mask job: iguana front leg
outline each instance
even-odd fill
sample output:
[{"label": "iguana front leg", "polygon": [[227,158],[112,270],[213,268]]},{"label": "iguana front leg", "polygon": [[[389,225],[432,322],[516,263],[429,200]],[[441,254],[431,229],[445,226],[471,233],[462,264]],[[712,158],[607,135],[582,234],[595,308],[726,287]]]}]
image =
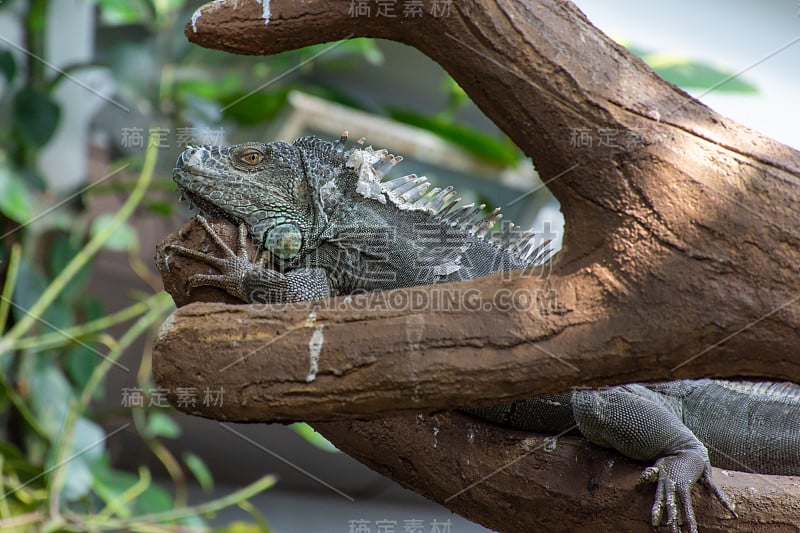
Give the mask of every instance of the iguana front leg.
[{"label": "iguana front leg", "polygon": [[217,234],[204,217],[197,215],[196,219],[223,253],[223,258],[177,245],[169,245],[167,251],[198,260],[216,268],[221,274],[193,274],[188,280],[189,287],[212,286],[223,289],[232,295],[247,303],[283,303],[322,299],[332,295],[326,271],[320,268],[299,268],[283,273],[265,267],[267,254],[263,251],[255,262],[251,262],[247,253],[247,227],[243,223],[239,225],[238,253],[234,252]]},{"label": "iguana front leg", "polygon": [[735,515],[734,506],[712,478],[708,452],[705,446],[680,419],[680,405],[677,401],[639,385],[626,385],[599,391],[577,391],[572,394],[572,406],[576,424],[583,435],[596,444],[615,449],[629,457],[644,461],[656,459],[655,464],[644,471],[642,481],[657,481],[656,497],[652,510],[653,526],[660,526],[666,510],[666,523],[673,533],[679,532],[681,522],[687,525],[691,533],[698,533],[697,524],[692,507],[691,490],[698,480],[710,488],[726,509]]}]

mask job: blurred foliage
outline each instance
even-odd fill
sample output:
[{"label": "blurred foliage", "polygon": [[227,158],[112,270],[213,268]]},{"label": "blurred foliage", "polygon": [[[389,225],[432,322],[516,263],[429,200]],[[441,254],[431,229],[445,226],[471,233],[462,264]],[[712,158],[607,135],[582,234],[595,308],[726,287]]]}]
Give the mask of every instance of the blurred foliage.
[{"label": "blurred foliage", "polygon": [[741,77],[737,73],[723,67],[715,66],[708,63],[676,55],[650,51],[628,44],[623,44],[628,50],[642,59],[658,74],[667,81],[685,89],[690,89],[749,94],[758,94],[758,88]]},{"label": "blurred foliage", "polygon": [[[189,526],[209,530],[204,518],[226,507],[238,505],[249,510],[258,531],[266,531],[266,522],[246,500],[275,484],[269,476],[224,497],[196,506],[187,505],[187,473],[208,491],[213,487],[213,477],[201,457],[188,451],[177,459],[163,442],[180,436],[181,430],[164,406],[154,401],[149,348],[142,355],[134,392],[139,401],[108,410],[118,399],[104,397],[104,383],[112,368],[131,372],[117,362],[121,356],[140,336],[151,347],[154,330],[174,307],[167,293],[132,294],[133,304],[119,311],[107,314],[100,299],[87,294],[95,256],[102,248],[128,256],[131,268],[149,282],[154,275],[141,263],[138,232],[126,220],[139,209],[169,215],[172,204],[159,198],[169,179],[156,174],[157,143],[143,142],[148,150],[113,163],[114,173],[125,169],[127,178],[73,193],[61,212],[48,213],[61,204],[38,171],[40,152],[52,140],[64,114],[53,93],[72,73],[99,63],[67,65],[61,73],[48,68],[35,57],[44,57],[48,0],[31,0],[19,8],[27,54],[0,48],[0,257],[0,503],[0,530],[18,531],[177,531]],[[184,89],[177,84],[192,79],[158,59],[170,50],[171,25],[181,17],[182,1],[146,0],[139,2],[98,2],[104,18],[126,16],[148,28],[146,51],[152,56],[144,57],[125,42],[114,53],[138,62],[148,75],[108,69],[116,76],[123,97],[137,104],[149,104],[154,125],[163,114],[172,125],[215,107],[202,105],[203,95],[199,87]],[[169,490],[155,484],[149,469],[143,466],[134,474],[114,468],[106,441],[119,433],[139,438],[174,481]],[[118,193],[125,203],[114,213],[92,216],[86,208],[93,194]]]}]

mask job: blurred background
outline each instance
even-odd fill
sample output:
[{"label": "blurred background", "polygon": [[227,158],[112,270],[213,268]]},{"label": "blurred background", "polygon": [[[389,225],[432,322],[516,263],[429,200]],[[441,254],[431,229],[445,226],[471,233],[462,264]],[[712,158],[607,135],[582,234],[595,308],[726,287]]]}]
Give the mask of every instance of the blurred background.
[{"label": "blurred background", "polygon": [[[302,531],[458,533],[485,530],[404,489],[336,451],[303,423],[290,426],[226,424],[182,415],[169,407],[152,380],[150,350],[157,329],[174,307],[162,289],[152,258],[156,242],[181,226],[188,216],[177,203],[170,171],[186,144],[229,144],[250,140],[291,140],[306,133],[336,139],[343,130],[406,158],[392,174],[425,173],[436,186],[455,185],[465,199],[503,208],[507,219],[552,236],[557,249],[565,230],[557,202],[538,179],[534,164],[478,110],[445,71],[415,50],[393,42],[363,39],[324,44],[271,57],[234,56],[189,45],[182,30],[201,2],[177,0],[0,0],[0,329],[0,529],[11,531]],[[800,148],[800,6],[796,0],[706,2],[645,3],[628,0],[577,1],[595,25],[640,56],[659,73],[720,112],[795,148]],[[447,16],[448,2],[423,2],[423,16]],[[381,17],[377,2],[366,1],[354,16]],[[215,391],[198,391],[186,401],[213,401]]]}]

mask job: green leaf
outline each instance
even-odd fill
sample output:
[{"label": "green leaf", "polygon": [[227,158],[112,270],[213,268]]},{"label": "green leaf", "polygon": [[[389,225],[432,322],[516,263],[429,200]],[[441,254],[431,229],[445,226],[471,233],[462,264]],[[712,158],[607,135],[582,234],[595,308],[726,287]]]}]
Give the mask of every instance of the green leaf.
[{"label": "green leaf", "polygon": [[220,103],[223,107],[223,118],[237,122],[241,125],[254,125],[274,118],[285,105],[289,89],[281,89],[273,92],[261,92],[248,95],[247,93],[238,92],[220,99]]},{"label": "green leaf", "polygon": [[[67,236],[62,234],[57,238],[53,240],[49,252],[47,273],[50,278],[55,278],[78,253],[82,247]],[[82,304],[87,300],[86,289],[92,269],[92,262],[87,262],[80,269],[64,289],[58,299],[64,302]]]},{"label": "green leaf", "polygon": [[13,174],[10,168],[4,166],[0,166],[0,213],[20,224],[25,224],[31,219],[31,200],[27,188],[21,179],[17,175]]},{"label": "green leaf", "polygon": [[[138,235],[135,229],[129,223],[123,223],[118,227],[116,231],[103,245],[107,249],[117,251],[124,251],[130,248],[138,240]],[[115,215],[108,213],[99,216],[93,220],[90,229],[90,234],[92,237],[104,229],[107,225],[111,223]]]},{"label": "green leaf", "polygon": [[132,502],[125,504],[120,503],[120,499],[123,493],[137,483],[137,477],[127,472],[112,469],[108,466],[106,457],[96,462],[92,468],[93,479],[92,488],[93,492],[106,504],[113,503],[120,518],[128,518],[133,515]]},{"label": "green leaf", "polygon": [[346,52],[355,54],[360,56],[369,63],[373,65],[381,65],[384,61],[384,54],[377,45],[375,40],[371,38],[356,38],[347,40],[337,46],[340,53]]},{"label": "green leaf", "polygon": [[[82,417],[76,420],[71,441],[66,444],[70,447],[64,456],[72,459],[66,464],[65,483],[61,493],[66,501],[74,501],[84,497],[89,493],[92,483],[91,464],[105,453],[105,433],[99,424]],[[57,442],[62,433],[68,407],[75,395],[63,374],[52,364],[35,369],[29,380],[31,407],[38,421],[52,442]],[[52,447],[49,451],[49,457],[46,467],[53,468],[52,462],[58,456],[58,448]]]},{"label": "green leaf", "polygon": [[74,396],[71,388],[61,372],[55,366],[49,365],[34,369],[29,379],[30,397],[31,407],[41,426],[49,438],[55,441],[61,432],[68,405]]},{"label": "green leaf", "polygon": [[153,410],[149,415],[144,433],[149,437],[177,438],[181,432],[180,426],[166,414],[162,412]]},{"label": "green leaf", "polygon": [[15,95],[13,103],[13,116],[14,124],[21,138],[27,143],[36,148],[40,147],[47,143],[54,133],[58,125],[60,117],[60,109],[57,103],[53,101],[48,93],[26,86]]},{"label": "green leaf", "polygon": [[173,501],[171,495],[164,489],[156,485],[151,485],[148,489],[137,498],[135,502],[134,509],[134,514],[147,514],[167,511],[173,508]]},{"label": "green leaf", "polygon": [[15,472],[22,481],[38,476],[42,473],[41,467],[31,463],[29,459],[23,455],[21,451],[12,444],[7,442],[0,441],[0,454],[3,459],[3,473]]},{"label": "green leaf", "polygon": [[224,97],[242,89],[242,81],[241,76],[233,73],[228,73],[220,78],[212,79],[206,79],[190,78],[178,80],[175,85],[175,89],[177,94],[182,97],[190,95],[210,100],[216,100]]},{"label": "green leaf", "polygon": [[78,247],[72,244],[69,238],[63,235],[53,241],[49,249],[48,260],[48,269],[51,276],[56,275],[63,270],[66,266],[78,252]]},{"label": "green leaf", "polygon": [[[116,500],[127,490],[139,481],[138,477],[126,472],[111,468],[105,455],[93,465],[92,472],[94,477],[93,490],[106,503]],[[133,516],[166,511],[171,509],[173,501],[168,492],[156,485],[149,485],[135,500],[126,506],[124,519]]]},{"label": "green leaf", "polygon": [[340,451],[331,443],[321,435],[315,431],[312,427],[305,423],[293,423],[290,427],[308,442],[323,451],[335,453],[340,453]]},{"label": "green leaf", "polygon": [[[87,383],[92,373],[100,362],[101,358],[97,354],[87,347],[82,345],[76,345],[65,352],[64,359],[64,366],[72,382],[77,389],[82,389]],[[104,388],[100,387],[97,388],[98,393]]]},{"label": "green leaf", "polygon": [[12,54],[9,50],[2,50],[0,53],[0,72],[5,78],[7,82],[11,82],[15,77],[17,69],[16,62]]},{"label": "green leaf", "polygon": [[213,489],[213,476],[202,459],[194,453],[189,452],[185,452],[182,457],[186,465],[195,477],[202,488],[207,492]]},{"label": "green leaf", "polygon": [[653,52],[633,46],[626,46],[630,51],[640,57],[657,73],[666,80],[682,88],[738,93],[755,94],[759,92],[758,88],[754,85],[737,76],[735,72],[723,67],[715,66],[708,63],[677,55]]},{"label": "green leaf", "polygon": [[164,201],[150,201],[145,203],[144,207],[149,211],[155,214],[162,216],[170,216],[174,211],[175,207],[172,202]]},{"label": "green leaf", "polygon": [[[91,375],[102,359],[96,343],[83,341],[86,344],[78,344],[67,349],[64,354],[63,359],[66,372],[76,389],[83,389],[88,382]],[[81,318],[83,322],[88,322],[103,316],[103,302],[98,298],[84,295],[84,299],[77,303],[81,312]],[[97,400],[104,398],[104,387],[97,387],[92,397]]]},{"label": "green leaf", "polygon": [[83,321],[88,322],[99,318],[105,314],[103,302],[101,298],[94,296],[84,294],[84,298],[78,303]]},{"label": "green leaf", "polygon": [[147,21],[149,10],[143,5],[141,1],[121,0],[95,0],[99,7],[102,20],[105,24],[112,25],[121,25],[142,23]]},{"label": "green leaf", "polygon": [[208,522],[200,516],[195,514],[186,516],[176,521],[179,524],[186,527],[189,531],[195,530],[202,531],[207,531],[209,528]]},{"label": "green leaf", "polygon": [[[48,286],[49,281],[39,268],[23,257],[20,263],[20,268],[14,291],[14,300],[17,305],[13,307],[13,312],[16,319],[20,320]],[[74,324],[74,312],[59,298],[45,309],[41,317],[44,321],[39,326],[42,331],[47,332],[59,329],[66,329]]]},{"label": "green leaf", "polygon": [[448,112],[452,113],[470,103],[469,97],[463,89],[451,76],[447,75],[444,79],[442,86],[448,97]]},{"label": "green leaf", "polygon": [[65,483],[61,493],[66,501],[75,501],[86,496],[92,488],[93,478],[90,466],[105,454],[105,432],[97,423],[82,417],[76,421],[70,448],[66,456],[71,458],[66,466]]},{"label": "green leaf", "polygon": [[156,98],[160,80],[161,65],[158,58],[158,54],[154,51],[152,41],[133,42],[123,41],[113,46],[108,62],[115,80],[121,94],[127,98],[138,101]]},{"label": "green leaf", "polygon": [[178,11],[183,8],[185,4],[185,0],[159,0],[152,3],[159,17],[165,17]]},{"label": "green leaf", "polygon": [[499,141],[492,137],[453,123],[444,117],[431,117],[407,110],[395,108],[388,108],[388,114],[395,120],[412,125],[430,131],[475,155],[495,164],[506,166],[514,166],[518,164],[523,156],[521,151],[509,141],[505,142]]}]

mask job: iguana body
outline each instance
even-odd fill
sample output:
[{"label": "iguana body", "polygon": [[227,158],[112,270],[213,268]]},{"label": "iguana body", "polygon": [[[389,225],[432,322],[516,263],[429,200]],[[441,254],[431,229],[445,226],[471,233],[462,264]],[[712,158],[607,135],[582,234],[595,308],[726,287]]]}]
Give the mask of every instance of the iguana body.
[{"label": "iguana body", "polygon": [[[361,140],[354,149],[345,150],[346,134],[335,143],[306,136],[292,143],[248,143],[231,147],[189,147],[179,158],[173,175],[182,194],[206,213],[220,215],[240,225],[240,253],[235,255],[200,218],[224,254],[222,258],[175,246],[171,250],[215,266],[221,274],[190,277],[190,286],[211,285],[222,288],[246,302],[282,302],[320,299],[333,295],[453,281],[537,265],[547,260],[546,242],[538,242],[532,233],[519,231],[507,223],[501,232],[492,232],[501,215],[496,210],[480,220],[480,208],[459,205],[452,188],[427,192],[428,182],[413,175],[382,182],[382,176],[402,158],[364,147]],[[597,391],[579,391],[467,411],[485,419],[518,429],[556,433],[576,429],[592,442],[615,449],[632,458],[656,463],[645,471],[645,478],[658,481],[652,521],[657,525],[666,509],[666,523],[677,532],[682,520],[696,532],[690,497],[691,487],[701,479],[730,511],[734,508],[712,480],[709,459],[720,467],[778,474],[800,474],[800,387],[788,384],[740,383],[706,380],[692,380],[643,385],[634,384]],[[244,252],[247,233],[264,250],[258,261],[250,262]]]}]

